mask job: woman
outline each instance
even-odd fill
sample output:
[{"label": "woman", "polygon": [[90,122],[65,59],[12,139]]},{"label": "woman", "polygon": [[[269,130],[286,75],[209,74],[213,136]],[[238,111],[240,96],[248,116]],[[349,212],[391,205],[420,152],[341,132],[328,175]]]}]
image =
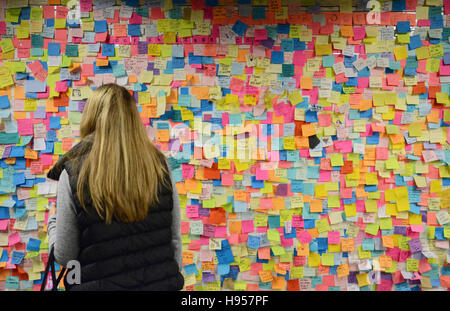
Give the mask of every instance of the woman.
[{"label": "woman", "polygon": [[73,258],[81,264],[81,284],[71,285],[65,282],[67,290],[179,290],[183,288],[184,280],[180,272],[182,265],[179,198],[165,157],[151,142],[148,138],[132,96],[125,88],[114,84],[107,84],[95,89],[85,105],[80,126],[80,135],[81,141],[62,157],[48,173],[47,177],[58,181],[57,210],[53,207],[48,222],[49,246],[54,248],[55,260],[64,267]]}]

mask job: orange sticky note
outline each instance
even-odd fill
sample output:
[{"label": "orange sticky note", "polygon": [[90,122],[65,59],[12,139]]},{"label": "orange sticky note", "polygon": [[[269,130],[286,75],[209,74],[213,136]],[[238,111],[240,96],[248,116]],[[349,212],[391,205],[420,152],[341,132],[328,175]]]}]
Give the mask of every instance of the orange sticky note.
[{"label": "orange sticky note", "polygon": [[323,210],[323,205],[322,200],[312,200],[310,204],[310,211],[312,212],[316,212],[321,213]]},{"label": "orange sticky note", "polygon": [[308,137],[316,134],[314,126],[311,122],[310,124],[306,124],[302,125],[302,133],[304,137]]},{"label": "orange sticky note", "polygon": [[303,89],[313,89],[313,81],[311,77],[301,77],[300,80],[300,88]]},{"label": "orange sticky note", "polygon": [[350,26],[341,25],[340,29],[341,33],[342,36],[345,37],[353,37],[354,35],[353,28],[354,27]]}]

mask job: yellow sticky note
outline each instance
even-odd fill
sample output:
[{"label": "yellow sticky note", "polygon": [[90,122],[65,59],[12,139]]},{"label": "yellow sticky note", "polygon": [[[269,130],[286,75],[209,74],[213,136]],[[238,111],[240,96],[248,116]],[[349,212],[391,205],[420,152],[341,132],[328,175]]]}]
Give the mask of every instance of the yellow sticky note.
[{"label": "yellow sticky note", "polygon": [[316,44],[315,47],[315,51],[317,56],[328,55],[332,54],[332,48],[331,44]]},{"label": "yellow sticky note", "polygon": [[441,184],[441,180],[439,179],[435,179],[437,180],[432,180],[430,183],[430,193],[440,193],[442,190]]},{"label": "yellow sticky note", "polygon": [[316,185],[315,186],[315,197],[325,197],[327,196],[326,185],[324,184],[318,184]]},{"label": "yellow sticky note", "polygon": [[356,275],[359,288],[360,287],[367,286],[371,283],[369,283],[369,278],[367,273],[361,273]]},{"label": "yellow sticky note", "polygon": [[418,137],[422,136],[422,123],[413,123],[408,126],[409,134],[409,136],[414,137]]},{"label": "yellow sticky note", "polygon": [[400,46],[395,48],[394,49],[394,54],[397,61],[400,60],[406,59],[408,56],[408,54],[406,46]]},{"label": "yellow sticky note", "polygon": [[346,217],[352,217],[357,215],[356,210],[356,204],[345,204],[344,207]]},{"label": "yellow sticky note", "polygon": [[303,100],[302,96],[301,95],[300,91],[297,91],[290,93],[288,97],[291,104],[296,105],[302,102]]},{"label": "yellow sticky note", "polygon": [[423,46],[416,49],[416,56],[418,60],[430,58],[430,54],[428,46]]},{"label": "yellow sticky note", "polygon": [[311,267],[316,267],[320,265],[320,259],[321,259],[319,254],[317,253],[310,253],[310,255],[308,257],[308,266]]},{"label": "yellow sticky note", "polygon": [[378,177],[376,172],[372,172],[374,173],[367,173],[365,174],[366,180],[366,185],[378,185]]}]

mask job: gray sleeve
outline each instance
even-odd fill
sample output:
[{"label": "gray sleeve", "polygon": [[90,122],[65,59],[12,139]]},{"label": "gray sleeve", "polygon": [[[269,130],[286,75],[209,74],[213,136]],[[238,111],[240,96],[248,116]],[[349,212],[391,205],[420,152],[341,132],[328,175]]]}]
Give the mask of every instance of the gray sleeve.
[{"label": "gray sleeve", "polygon": [[49,247],[54,247],[54,253],[57,264],[58,263],[65,267],[70,260],[77,259],[79,250],[79,236],[74,203],[72,199],[72,195],[67,172],[63,169],[58,183],[57,196],[57,213],[49,218],[48,223]]},{"label": "gray sleeve", "polygon": [[172,243],[174,247],[175,254],[175,258],[178,264],[180,272],[182,269],[182,248],[181,225],[181,219],[180,202],[175,182],[171,173],[170,175],[173,191],[173,205],[172,216],[173,220],[172,225]]}]

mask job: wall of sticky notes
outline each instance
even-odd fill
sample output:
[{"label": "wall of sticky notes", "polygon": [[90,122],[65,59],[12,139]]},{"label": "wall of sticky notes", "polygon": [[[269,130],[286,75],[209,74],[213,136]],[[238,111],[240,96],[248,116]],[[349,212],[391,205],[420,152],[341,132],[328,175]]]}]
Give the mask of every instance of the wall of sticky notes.
[{"label": "wall of sticky notes", "polygon": [[63,0],[0,0],[0,155],[0,290],[38,290],[48,255],[46,206],[55,201],[57,183],[46,178],[47,170],[79,140],[79,125],[85,101],[94,88],[111,81],[131,90],[150,138],[168,157],[180,196],[185,290],[253,290],[374,291],[447,290],[450,285],[449,246],[450,167],[450,0],[336,1],[292,0],[74,0],[74,7]]}]

